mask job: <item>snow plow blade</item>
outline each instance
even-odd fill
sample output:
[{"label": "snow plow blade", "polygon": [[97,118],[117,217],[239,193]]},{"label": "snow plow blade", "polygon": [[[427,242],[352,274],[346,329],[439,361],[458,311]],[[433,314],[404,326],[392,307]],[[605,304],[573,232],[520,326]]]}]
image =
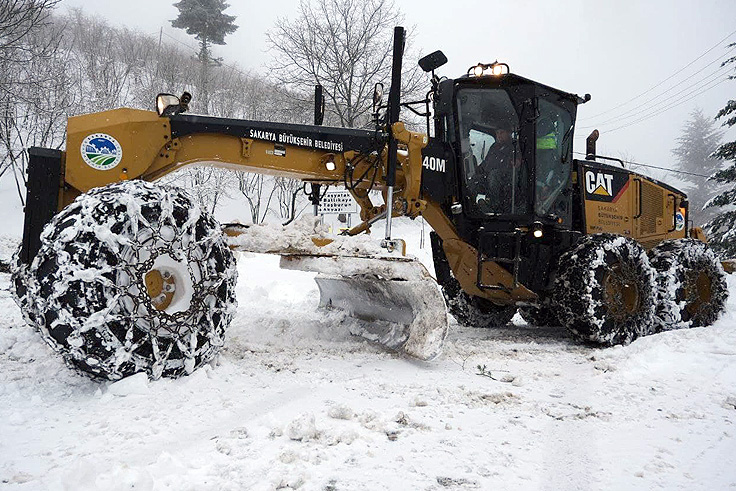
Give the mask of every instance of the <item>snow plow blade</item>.
[{"label": "snow plow blade", "polygon": [[366,322],[356,323],[356,332],[350,332],[390,349],[420,360],[431,360],[440,354],[448,329],[448,323],[444,298],[436,282],[419,261],[406,258],[381,258],[346,256],[306,255],[282,255],[281,268],[309,271],[322,273],[315,278],[320,292],[320,306],[345,310],[350,315]]}]

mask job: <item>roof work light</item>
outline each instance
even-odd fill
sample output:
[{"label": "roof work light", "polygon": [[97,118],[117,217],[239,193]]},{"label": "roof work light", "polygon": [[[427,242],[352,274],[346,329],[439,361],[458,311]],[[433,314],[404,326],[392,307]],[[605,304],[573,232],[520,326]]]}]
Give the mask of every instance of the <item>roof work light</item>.
[{"label": "roof work light", "polygon": [[499,76],[504,74],[508,74],[510,71],[508,64],[504,63],[500,63],[497,61],[492,62],[494,63],[486,64],[480,63],[469,68],[467,74],[470,76],[480,77],[481,76],[488,75]]}]

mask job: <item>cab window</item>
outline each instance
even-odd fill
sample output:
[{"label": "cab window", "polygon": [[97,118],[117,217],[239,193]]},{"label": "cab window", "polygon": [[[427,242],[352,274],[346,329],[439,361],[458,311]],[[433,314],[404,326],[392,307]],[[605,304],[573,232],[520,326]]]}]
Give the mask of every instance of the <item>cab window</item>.
[{"label": "cab window", "polygon": [[569,154],[571,149],[572,115],[564,108],[544,99],[539,99],[539,114],[536,120],[536,166],[535,189],[536,193],[535,210],[538,215],[555,214],[557,206],[561,203],[561,194],[566,188],[571,174],[571,160]]},{"label": "cab window", "polygon": [[519,145],[519,119],[513,104],[507,92],[503,89],[475,88],[466,88],[458,91],[457,102],[460,143],[464,183],[464,195],[466,206],[475,213],[492,214],[521,214],[527,212],[529,199],[527,190],[528,172],[522,164],[521,151]]}]

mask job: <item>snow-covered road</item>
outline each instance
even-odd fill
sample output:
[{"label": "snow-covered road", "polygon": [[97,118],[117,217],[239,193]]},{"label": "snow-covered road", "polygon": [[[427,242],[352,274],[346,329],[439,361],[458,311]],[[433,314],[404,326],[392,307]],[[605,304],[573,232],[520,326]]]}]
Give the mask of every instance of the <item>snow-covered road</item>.
[{"label": "snow-covered road", "polygon": [[[397,357],[348,334],[350,319],[337,312],[318,311],[318,292],[310,273],[278,270],[278,258],[252,255],[239,258],[239,313],[228,332],[228,345],[215,363],[181,379],[150,382],[141,374],[110,385],[93,382],[70,371],[23,321],[7,290],[9,275],[0,273],[0,489],[37,490],[227,490],[291,488],[329,490],[424,489],[689,489],[725,489],[736,486],[736,297],[732,294],[727,313],[715,326],[649,336],[624,347],[600,350],[578,345],[560,328],[529,328],[517,315],[513,325],[486,330],[463,328],[453,323],[444,356],[433,362],[421,363]],[[728,286],[736,293],[736,278],[730,277]]]}]

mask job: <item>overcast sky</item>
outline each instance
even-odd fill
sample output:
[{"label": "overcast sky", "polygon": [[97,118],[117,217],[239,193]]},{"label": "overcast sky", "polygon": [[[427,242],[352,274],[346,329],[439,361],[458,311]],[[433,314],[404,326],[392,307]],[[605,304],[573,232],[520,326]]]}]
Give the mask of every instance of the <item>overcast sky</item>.
[{"label": "overcast sky", "polygon": [[[458,77],[476,62],[505,61],[513,72],[563,90],[580,94],[591,93],[592,101],[580,107],[575,151],[584,151],[584,139],[594,126],[601,130],[598,152],[668,167],[672,159],[670,152],[690,112],[697,106],[711,117],[730,99],[736,99],[736,80],[717,83],[725,78],[727,70],[718,71],[721,59],[736,55],[736,47],[727,53],[726,44],[736,42],[736,0],[630,0],[622,1],[580,0],[433,1],[427,0],[396,0],[396,4],[406,16],[405,27],[413,29],[415,46],[423,55],[441,48],[450,62],[438,72],[446,77]],[[278,17],[294,18],[299,2],[282,0],[254,1],[231,0],[226,13],[237,16],[238,31],[226,38],[228,45],[215,48],[216,54],[249,70],[266,73],[264,66],[269,58],[264,35]],[[195,39],[169,25],[178,13],[171,0],[62,0],[60,8],[80,7],[88,14],[107,19],[112,25],[122,25],[158,36],[162,27],[165,41],[175,39],[196,49]],[[675,104],[672,108],[654,117],[649,116]]]}]

